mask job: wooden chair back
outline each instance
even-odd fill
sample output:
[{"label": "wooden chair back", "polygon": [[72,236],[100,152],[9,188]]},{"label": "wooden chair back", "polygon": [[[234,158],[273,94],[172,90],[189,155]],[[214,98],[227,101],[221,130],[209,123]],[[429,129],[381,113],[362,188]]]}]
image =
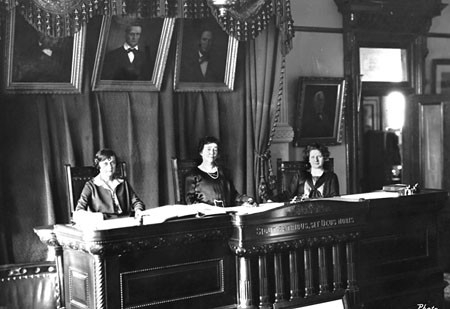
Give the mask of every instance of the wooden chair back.
[{"label": "wooden chair back", "polygon": [[[98,169],[93,166],[71,166],[70,164],[66,164],[65,167],[67,187],[68,201],[68,212],[71,219],[74,210],[79,199],[82,191],[86,182],[95,177],[98,173]],[[119,162],[116,167],[116,172],[120,178],[126,178],[126,162]]]},{"label": "wooden chair back", "polygon": [[[288,191],[288,187],[291,183],[293,177],[297,174],[303,174],[307,171],[308,167],[308,163],[305,161],[282,161],[281,159],[277,159],[277,190],[279,194],[285,191]],[[324,169],[330,171],[334,171],[334,158],[330,158],[324,162]]]},{"label": "wooden chair back", "polygon": [[180,159],[173,157],[171,160],[173,181],[175,194],[175,204],[186,204],[185,197],[185,179],[186,175],[191,169],[195,167],[199,164],[197,160],[193,159]]}]

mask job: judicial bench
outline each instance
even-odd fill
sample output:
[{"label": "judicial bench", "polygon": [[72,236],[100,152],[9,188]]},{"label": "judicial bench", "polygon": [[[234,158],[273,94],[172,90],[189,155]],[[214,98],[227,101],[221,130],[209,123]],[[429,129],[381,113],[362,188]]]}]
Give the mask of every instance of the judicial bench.
[{"label": "judicial bench", "polygon": [[438,217],[448,201],[448,192],[436,190],[423,190],[419,193],[408,196],[396,196],[392,193],[376,192],[288,204],[265,204],[260,207],[236,209],[231,214],[180,218],[157,224],[136,224],[97,229],[79,228],[75,225],[55,225],[52,229],[40,228],[35,229],[41,240],[55,249],[61,288],[61,307],[70,308],[297,308],[323,302],[340,300],[348,308],[418,308],[418,303],[443,309],[443,294],[444,284],[439,258],[439,242]]}]

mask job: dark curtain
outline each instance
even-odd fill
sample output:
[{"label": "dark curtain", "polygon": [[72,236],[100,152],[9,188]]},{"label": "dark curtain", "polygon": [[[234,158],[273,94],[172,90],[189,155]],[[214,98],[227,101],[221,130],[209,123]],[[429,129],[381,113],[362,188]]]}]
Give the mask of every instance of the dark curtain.
[{"label": "dark curtain", "polygon": [[[224,159],[231,171],[237,189],[241,192],[256,196],[256,182],[259,178],[255,156],[263,147],[271,129],[271,116],[277,103],[273,94],[278,91],[277,74],[280,56],[276,31],[270,28],[251,43],[240,43],[238,62],[236,70],[235,91],[228,93],[174,93],[172,87],[173,83],[174,43],[170,53],[161,92],[91,92],[89,88],[89,76],[86,72],[83,94],[79,95],[1,95],[0,131],[1,136],[0,211],[0,263],[19,263],[46,259],[47,249],[33,232],[33,227],[68,222],[68,216],[64,164],[81,165],[91,165],[93,156],[98,149],[108,147],[116,151],[121,160],[127,161],[128,177],[135,190],[145,203],[147,208],[173,203],[174,199],[170,163],[170,157],[192,158],[197,156],[197,140],[204,135],[214,135],[221,140]],[[87,63],[87,73],[91,69]]]}]

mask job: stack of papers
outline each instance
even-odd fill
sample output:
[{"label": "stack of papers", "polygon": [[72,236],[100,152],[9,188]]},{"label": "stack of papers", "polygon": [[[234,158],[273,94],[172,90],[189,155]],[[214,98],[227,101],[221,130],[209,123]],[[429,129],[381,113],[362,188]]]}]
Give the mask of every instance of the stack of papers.
[{"label": "stack of papers", "polygon": [[393,198],[399,197],[401,193],[397,192],[396,192],[375,191],[375,192],[364,193],[358,194],[344,195],[339,197],[339,198],[344,199],[349,199],[354,200],[365,199],[369,200],[372,199]]}]

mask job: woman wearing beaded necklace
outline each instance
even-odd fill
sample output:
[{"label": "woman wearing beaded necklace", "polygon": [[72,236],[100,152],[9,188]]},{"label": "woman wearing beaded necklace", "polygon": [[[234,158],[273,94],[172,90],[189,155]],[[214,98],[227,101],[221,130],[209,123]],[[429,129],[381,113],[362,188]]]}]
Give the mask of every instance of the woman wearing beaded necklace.
[{"label": "woman wearing beaded necklace", "polygon": [[198,151],[202,159],[202,163],[190,171],[185,178],[185,199],[187,204],[202,203],[223,207],[227,207],[245,204],[254,204],[253,199],[244,195],[240,195],[236,190],[233,184],[225,174],[223,170],[217,165],[217,160],[219,156],[219,141],[214,137],[207,136],[201,139],[198,146]]},{"label": "woman wearing beaded necklace", "polygon": [[317,198],[337,196],[339,195],[339,184],[337,176],[334,172],[325,170],[324,167],[324,162],[329,159],[330,153],[327,147],[321,144],[315,143],[306,147],[304,151],[304,161],[308,162],[311,170],[305,174],[305,177],[293,179],[298,183],[291,187],[297,188],[291,194],[292,201],[303,200],[309,198]]}]

